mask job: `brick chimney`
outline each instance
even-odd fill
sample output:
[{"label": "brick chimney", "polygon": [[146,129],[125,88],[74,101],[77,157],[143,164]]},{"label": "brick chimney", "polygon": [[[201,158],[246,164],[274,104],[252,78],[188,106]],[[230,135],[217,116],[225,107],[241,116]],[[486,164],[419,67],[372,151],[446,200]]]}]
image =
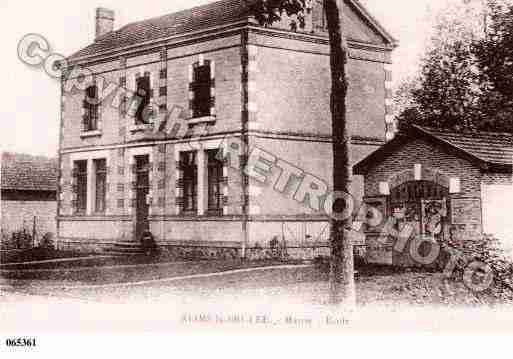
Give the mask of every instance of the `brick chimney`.
[{"label": "brick chimney", "polygon": [[115,11],[105,8],[100,7],[96,9],[96,27],[95,40],[102,36],[114,30]]}]

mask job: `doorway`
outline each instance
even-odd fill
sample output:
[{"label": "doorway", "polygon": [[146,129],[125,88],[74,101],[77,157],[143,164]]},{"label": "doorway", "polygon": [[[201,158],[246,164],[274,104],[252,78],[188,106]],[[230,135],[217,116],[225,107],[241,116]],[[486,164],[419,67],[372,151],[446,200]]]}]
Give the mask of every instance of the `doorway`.
[{"label": "doorway", "polygon": [[135,220],[136,222],[135,235],[136,240],[141,240],[143,233],[149,230],[149,211],[148,196],[150,188],[149,178],[150,164],[148,155],[141,156],[135,156],[135,188],[136,196],[135,200],[136,208],[136,216]]},{"label": "doorway", "polygon": [[391,212],[389,215],[397,219],[400,225],[409,224],[413,229],[413,235],[419,235],[428,236],[438,241],[443,241],[447,236],[447,215],[448,211],[447,207],[449,192],[448,188],[442,186],[437,183],[429,181],[412,181],[401,184],[391,190],[389,207]]}]

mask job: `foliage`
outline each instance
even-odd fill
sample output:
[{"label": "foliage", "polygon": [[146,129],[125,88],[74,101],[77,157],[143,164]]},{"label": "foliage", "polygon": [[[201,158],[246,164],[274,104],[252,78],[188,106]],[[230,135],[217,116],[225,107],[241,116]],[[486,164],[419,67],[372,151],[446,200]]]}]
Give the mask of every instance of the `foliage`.
[{"label": "foliage", "polygon": [[[478,10],[465,8],[463,12],[447,12],[438,18],[435,33],[423,59],[419,77],[405,83],[397,90],[395,98],[400,126],[411,123],[439,128],[478,130],[513,131],[513,90],[511,85],[513,78],[513,24],[511,20],[513,13],[513,7],[501,6],[499,0],[488,0],[487,7]],[[471,20],[461,20],[462,15]]]},{"label": "foliage", "polygon": [[1,249],[7,249],[5,250],[14,249],[27,249],[32,248],[33,244],[33,236],[25,229],[15,231],[9,234],[2,233]]},{"label": "foliage", "polygon": [[498,239],[490,236],[485,236],[477,240],[462,241],[457,243],[443,244],[443,252],[452,254],[453,258],[457,259],[455,262],[456,266],[453,275],[454,279],[461,280],[468,265],[474,261],[482,262],[490,267],[493,275],[493,281],[491,287],[484,292],[491,295],[499,301],[513,301],[513,264],[511,259],[507,258],[502,248]]},{"label": "foliage", "polygon": [[513,5],[506,6],[499,2],[490,0],[489,4],[491,12],[491,24],[489,28],[487,36],[476,43],[473,50],[477,58],[477,61],[482,73],[481,79],[482,83],[481,88],[483,92],[482,100],[480,104],[483,108],[486,115],[485,127],[505,131],[511,131],[513,128],[513,58]]},{"label": "foliage", "polygon": [[280,21],[284,14],[288,16],[297,15],[300,24],[304,24],[305,19],[304,14],[310,6],[311,1],[307,0],[259,0],[251,2],[250,7],[257,21],[261,24],[268,26]]}]

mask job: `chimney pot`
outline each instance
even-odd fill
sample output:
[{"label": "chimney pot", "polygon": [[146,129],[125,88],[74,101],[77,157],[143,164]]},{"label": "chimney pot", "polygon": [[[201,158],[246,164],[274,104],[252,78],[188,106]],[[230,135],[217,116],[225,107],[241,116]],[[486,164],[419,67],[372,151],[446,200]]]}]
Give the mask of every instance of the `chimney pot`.
[{"label": "chimney pot", "polygon": [[104,35],[113,31],[114,30],[115,12],[110,9],[100,7],[96,9],[96,30],[95,39],[97,39]]}]

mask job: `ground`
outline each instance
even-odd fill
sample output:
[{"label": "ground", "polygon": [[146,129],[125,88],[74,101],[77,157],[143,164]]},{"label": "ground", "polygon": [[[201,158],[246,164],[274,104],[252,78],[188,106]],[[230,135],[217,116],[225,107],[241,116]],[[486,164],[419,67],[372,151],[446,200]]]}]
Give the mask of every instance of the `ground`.
[{"label": "ground", "polygon": [[[337,329],[367,329],[416,327],[420,319],[428,329],[438,330],[441,325],[451,326],[459,314],[466,322],[475,315],[475,320],[483,325],[484,321],[500,317],[488,314],[495,309],[483,304],[461,284],[452,282],[445,285],[442,276],[436,273],[393,272],[374,275],[362,271],[357,282],[359,310],[356,314],[345,313],[345,309],[334,309],[327,305],[328,291],[326,275],[311,265],[291,266],[241,271],[191,279],[163,279],[151,281],[152,276],[159,277],[161,269],[154,271],[155,266],[137,267],[150,281],[120,285],[115,283],[92,286],[88,284],[58,280],[3,280],[0,292],[0,318],[3,324],[11,328],[24,328],[28,325],[35,330],[54,325],[61,330],[167,330],[176,326],[198,328],[222,324],[230,328],[234,325],[257,326],[315,327]],[[208,270],[206,263],[181,263],[169,268],[181,267],[183,272],[201,274]],[[127,269],[110,267],[107,271],[122,272]],[[465,330],[475,328],[470,324]],[[468,313],[469,306],[475,311]]]},{"label": "ground", "polygon": [[[126,300],[159,297],[159,291],[168,292],[180,291],[185,296],[193,296],[199,293],[241,293],[261,290],[273,293],[301,290],[300,298],[306,303],[325,305],[327,296],[327,273],[315,265],[284,264],[279,262],[201,261],[113,265],[117,260],[98,258],[95,262],[103,264],[99,266],[93,266],[94,262],[78,262],[79,266],[72,267],[70,263],[40,263],[36,267],[5,267],[1,270],[2,278],[0,282],[5,295],[13,292],[37,295],[46,295],[81,298],[89,298],[93,300]],[[358,270],[357,281],[358,304],[363,305],[375,304],[442,305],[465,305],[496,304],[484,294],[480,295],[468,290],[464,284],[453,280],[446,280],[441,273],[436,273],[417,271],[395,270],[385,267],[365,267]]]},{"label": "ground", "polygon": [[[349,324],[343,308],[335,311],[327,302],[328,294],[327,273],[318,266],[311,264],[268,262],[245,263],[238,261],[198,261],[159,263],[146,263],[141,259],[122,264],[119,259],[104,258],[80,260],[73,265],[68,262],[42,263],[31,266],[2,266],[0,273],[0,303],[0,319],[15,326],[28,325],[34,327],[47,325],[49,320],[63,327],[82,329],[86,325],[124,329],[146,325],[154,331],[156,322],[163,329],[173,324],[209,325],[214,323],[231,324],[241,321],[259,321],[261,325],[313,326],[316,319],[319,326],[326,325],[342,328]],[[460,281],[446,280],[441,273],[414,272],[383,267],[367,267],[359,268],[356,285],[359,313],[370,313],[356,320],[352,317],[352,329],[356,322],[371,320],[374,326],[385,326],[400,319],[402,324],[413,324],[424,311],[424,319],[431,325],[439,325],[439,317],[443,312],[450,325],[453,314],[461,309],[496,310],[498,303],[487,294],[474,294]],[[437,315],[433,316],[426,308],[435,308]],[[409,313],[405,316],[392,315],[398,311]],[[375,312],[384,320],[376,322]]]}]

